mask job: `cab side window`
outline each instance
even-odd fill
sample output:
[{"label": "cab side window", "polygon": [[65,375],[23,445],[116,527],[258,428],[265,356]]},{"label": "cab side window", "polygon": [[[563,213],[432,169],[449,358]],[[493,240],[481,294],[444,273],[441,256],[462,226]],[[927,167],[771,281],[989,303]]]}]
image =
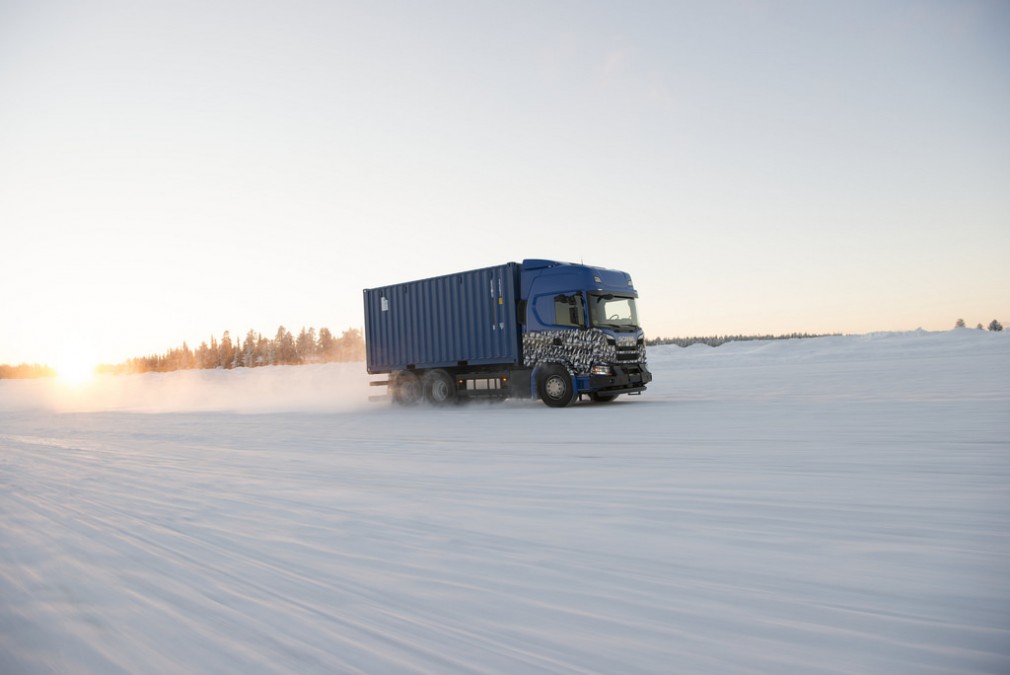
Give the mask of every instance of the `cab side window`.
[{"label": "cab side window", "polygon": [[585,326],[583,297],[580,295],[576,294],[571,296],[559,295],[554,298],[555,308],[555,317],[554,324],[558,326],[571,327],[581,327]]}]

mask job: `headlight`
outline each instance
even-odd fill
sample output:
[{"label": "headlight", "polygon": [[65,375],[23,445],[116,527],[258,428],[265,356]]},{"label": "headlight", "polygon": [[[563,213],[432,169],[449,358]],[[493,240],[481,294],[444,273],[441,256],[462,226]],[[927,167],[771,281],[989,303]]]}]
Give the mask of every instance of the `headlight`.
[{"label": "headlight", "polygon": [[594,375],[612,375],[613,373],[612,369],[609,365],[603,364],[592,365],[591,372]]}]

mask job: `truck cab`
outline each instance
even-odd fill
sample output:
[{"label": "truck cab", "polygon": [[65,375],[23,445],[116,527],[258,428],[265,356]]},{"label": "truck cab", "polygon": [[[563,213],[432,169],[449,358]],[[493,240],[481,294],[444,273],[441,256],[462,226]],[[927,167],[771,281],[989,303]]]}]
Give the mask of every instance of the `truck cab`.
[{"label": "truck cab", "polygon": [[652,377],[646,366],[644,331],[639,325],[636,302],[638,295],[628,274],[618,270],[538,259],[526,259],[520,266],[520,312],[523,365],[533,369],[531,381],[536,390],[530,393],[542,399],[549,405],[562,406],[584,393],[597,402],[610,401],[620,394],[637,394],[644,390]]}]

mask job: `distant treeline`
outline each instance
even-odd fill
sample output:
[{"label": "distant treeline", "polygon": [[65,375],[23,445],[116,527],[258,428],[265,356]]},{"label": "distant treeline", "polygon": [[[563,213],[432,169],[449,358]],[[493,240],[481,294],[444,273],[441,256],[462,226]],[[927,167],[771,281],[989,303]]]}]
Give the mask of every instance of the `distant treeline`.
[{"label": "distant treeline", "polygon": [[[225,331],[220,340],[213,336],[194,350],[185,343],[162,354],[131,358],[119,364],[97,366],[96,373],[121,374],[151,372],[167,372],[176,370],[251,367],[274,365],[291,365],[345,361],[359,361],[364,359],[364,340],[360,330],[352,328],[344,331],[338,338],[327,328],[303,328],[296,337],[282,325],[273,338],[266,338],[262,334],[249,330],[244,339],[232,339],[229,332]],[[37,364],[23,364],[15,366],[0,364],[0,379],[23,379],[57,376],[57,371],[50,366]]]},{"label": "distant treeline", "polygon": [[22,364],[15,366],[0,364],[0,379],[23,379],[45,377],[52,377],[56,375],[56,371],[52,368],[48,366],[37,364]]},{"label": "distant treeline", "polygon": [[245,339],[238,338],[232,339],[229,332],[225,331],[220,340],[212,336],[209,344],[203,341],[194,351],[186,343],[163,354],[132,358],[120,364],[98,366],[98,372],[112,374],[178,371],[176,370],[252,367],[276,365],[293,365],[342,361],[358,361],[364,359],[364,340],[360,330],[354,329],[345,330],[340,337],[334,336],[328,328],[303,328],[296,337],[282,325],[272,339],[251,330],[247,332]]},{"label": "distant treeline", "polygon": [[[988,326],[988,330],[991,332],[999,332],[1003,330],[1003,326],[997,319],[993,319]],[[966,324],[964,319],[960,318],[955,323],[955,329],[966,328]],[[978,323],[975,329],[984,330],[982,323]]]},{"label": "distant treeline", "polygon": [[837,336],[842,333],[820,334],[793,333],[782,335],[732,335],[697,337],[671,338],[666,337],[647,339],[646,344],[650,346],[672,344],[684,347],[694,344],[704,344],[715,347],[728,342],[741,341],[768,340],[778,340]]}]

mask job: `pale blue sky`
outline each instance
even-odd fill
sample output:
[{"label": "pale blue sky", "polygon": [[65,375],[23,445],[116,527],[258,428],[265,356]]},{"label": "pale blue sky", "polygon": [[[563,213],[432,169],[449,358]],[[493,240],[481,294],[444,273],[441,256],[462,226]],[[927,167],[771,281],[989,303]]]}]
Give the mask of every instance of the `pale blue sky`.
[{"label": "pale blue sky", "polygon": [[0,362],[59,361],[70,350],[106,363],[252,328],[272,336],[278,326],[360,327],[362,288],[531,257],[555,258],[625,269],[636,279],[647,335],[947,329],[961,316],[970,324],[1010,319],[1010,7],[1006,2],[209,2],[7,2],[0,11]]}]

